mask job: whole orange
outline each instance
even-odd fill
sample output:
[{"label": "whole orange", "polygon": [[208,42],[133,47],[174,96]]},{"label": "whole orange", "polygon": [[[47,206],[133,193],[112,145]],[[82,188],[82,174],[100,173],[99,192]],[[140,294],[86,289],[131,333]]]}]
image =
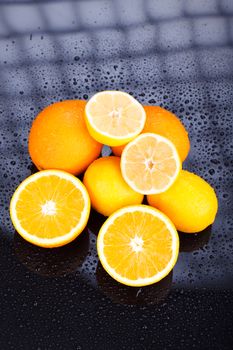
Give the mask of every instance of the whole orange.
[{"label": "whole orange", "polygon": [[32,160],[39,170],[46,169],[59,169],[77,175],[83,172],[100,154],[102,145],[93,139],[89,134],[87,130],[84,118],[84,109],[87,102],[79,100],[69,100],[61,102],[57,102],[47,107],[38,114],[32,125],[29,136],[29,152]]},{"label": "whole orange", "polygon": [[[149,132],[155,133],[165,137],[169,139],[176,147],[180,157],[181,161],[185,160],[189,152],[190,148],[190,143],[187,132],[185,128],[180,120],[176,115],[169,111],[165,109],[158,106],[144,106],[146,113],[146,122],[142,133]],[[125,146],[126,145],[122,145],[124,146],[112,147],[112,150],[115,155],[120,156]]]},{"label": "whole orange", "polygon": [[84,175],[83,182],[89,194],[91,201],[92,206],[96,211],[105,216],[109,216],[110,215],[117,210],[123,207],[130,205],[134,205],[141,204],[143,200],[143,195],[134,191],[125,181],[122,176],[121,172],[120,163],[120,157],[111,156],[109,157],[103,157],[98,159],[91,164],[86,171]]},{"label": "whole orange", "polygon": [[203,179],[199,176],[186,170],[181,170],[181,171],[173,185],[166,191],[162,193],[154,195],[148,195],[147,198],[149,204],[158,209],[168,216],[178,230],[188,233],[195,233],[203,230],[214,222],[218,208],[218,200],[214,189]]}]

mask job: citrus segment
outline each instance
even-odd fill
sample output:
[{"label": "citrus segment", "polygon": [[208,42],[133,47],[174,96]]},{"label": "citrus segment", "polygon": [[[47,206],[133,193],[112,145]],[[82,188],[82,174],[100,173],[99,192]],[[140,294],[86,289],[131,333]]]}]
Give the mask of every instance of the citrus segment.
[{"label": "citrus segment", "polygon": [[179,247],[179,240],[177,232],[171,221],[161,212],[151,207],[144,205],[136,205],[123,208],[117,211],[108,218],[101,228],[97,240],[97,249],[100,260],[105,270],[116,280],[121,283],[131,286],[145,286],[157,282],[166,276],[173,268],[177,260]]},{"label": "citrus segment", "polygon": [[87,191],[81,181],[73,176],[62,171],[54,170],[48,170],[39,172],[29,177],[21,183],[13,195],[10,206],[10,212],[12,221],[15,228],[21,236],[31,243],[44,247],[54,247],[63,245],[75,239],[82,231],[86,225],[90,211],[90,200]]},{"label": "citrus segment", "polygon": [[104,91],[96,94],[89,100],[85,108],[85,112],[87,127],[92,137],[99,142],[103,143],[110,146],[115,146],[125,144],[137,136],[142,130],[144,126],[146,117],[145,111],[140,103],[130,95],[124,92],[118,91]]},{"label": "citrus segment", "polygon": [[153,194],[166,191],[173,183],[177,177],[181,168],[181,162],[175,146],[167,139],[159,135],[151,133],[146,133],[140,135],[128,144],[123,151],[121,159],[121,168],[123,177],[128,184],[130,186],[136,191],[143,194]]}]

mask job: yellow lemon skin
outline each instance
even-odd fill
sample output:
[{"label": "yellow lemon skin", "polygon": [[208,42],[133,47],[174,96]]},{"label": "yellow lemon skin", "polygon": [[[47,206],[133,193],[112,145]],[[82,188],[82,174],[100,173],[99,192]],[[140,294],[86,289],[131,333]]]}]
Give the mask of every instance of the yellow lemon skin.
[{"label": "yellow lemon skin", "polygon": [[218,201],[214,189],[203,179],[197,175],[182,169],[175,183],[165,192],[157,195],[148,195],[147,197],[148,203],[152,206],[157,208],[167,215],[172,221],[178,230],[188,233],[195,233],[203,230],[214,222],[218,208]]},{"label": "yellow lemon skin", "polygon": [[115,140],[114,138],[100,133],[101,132],[96,131],[87,118],[85,113],[85,118],[87,129],[92,138],[98,142],[102,142],[100,143],[102,144],[115,147],[121,147],[122,144],[125,144],[124,145],[128,143],[137,136],[140,134],[138,133],[134,133],[136,134],[132,137],[122,137],[118,139],[116,138]]},{"label": "yellow lemon skin", "polygon": [[120,157],[110,156],[97,159],[89,166],[84,175],[83,182],[87,189],[90,197],[92,206],[96,211],[105,216],[109,216],[110,215],[117,210],[123,207],[130,205],[134,205],[141,204],[143,200],[143,195],[136,192],[128,186],[128,185],[124,180],[121,174],[120,163]]}]

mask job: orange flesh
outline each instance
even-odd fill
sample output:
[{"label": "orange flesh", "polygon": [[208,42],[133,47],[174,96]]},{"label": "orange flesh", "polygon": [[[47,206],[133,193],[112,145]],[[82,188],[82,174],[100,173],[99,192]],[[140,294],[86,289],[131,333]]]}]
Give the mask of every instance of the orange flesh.
[{"label": "orange flesh", "polygon": [[[164,269],[172,258],[172,237],[165,223],[161,220],[153,216],[148,213],[144,213],[140,211],[136,211],[132,213],[126,213],[122,216],[117,218],[112,225],[108,228],[108,232],[104,238],[104,254],[108,263],[118,274],[131,280],[136,280],[139,278],[148,278],[153,276]],[[142,250],[134,251],[132,247],[132,241],[137,237],[143,241]]]},{"label": "orange flesh", "polygon": [[[17,216],[23,228],[30,234],[42,238],[52,238],[62,236],[66,233],[68,233],[79,223],[84,205],[84,200],[81,192],[73,184],[66,180],[53,175],[49,177],[42,177],[33,182],[28,184],[25,189],[21,193],[18,201],[16,207]],[[46,204],[49,201],[53,201],[56,207],[54,215],[46,215],[42,213],[42,206]]]}]

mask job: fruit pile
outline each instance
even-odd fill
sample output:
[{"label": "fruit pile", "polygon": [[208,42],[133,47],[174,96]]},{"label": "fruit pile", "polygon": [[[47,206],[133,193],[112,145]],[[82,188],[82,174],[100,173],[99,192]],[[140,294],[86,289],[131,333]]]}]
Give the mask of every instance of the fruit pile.
[{"label": "fruit pile", "polygon": [[[172,113],[158,106],[143,106],[129,94],[119,91],[104,91],[96,94],[88,101],[71,100],[55,103],[47,107],[37,116],[32,125],[29,136],[29,153],[33,162],[40,171],[30,176],[19,185],[11,199],[10,212],[14,227],[23,238],[36,245],[47,248],[62,246],[74,240],[83,230],[88,222],[91,206],[98,212],[108,217],[100,229],[97,240],[97,249],[100,260],[105,270],[117,281],[130,286],[145,286],[156,282],[168,275],[175,265],[179,250],[179,239],[177,230],[189,233],[200,232],[214,222],[218,205],[215,193],[209,184],[197,175],[182,169],[182,163],[189,153],[190,145],[188,134],[180,120]],[[103,145],[111,146],[114,156],[100,157]],[[142,204],[143,200],[147,200],[148,205]],[[78,175],[84,180],[79,180]]]}]

